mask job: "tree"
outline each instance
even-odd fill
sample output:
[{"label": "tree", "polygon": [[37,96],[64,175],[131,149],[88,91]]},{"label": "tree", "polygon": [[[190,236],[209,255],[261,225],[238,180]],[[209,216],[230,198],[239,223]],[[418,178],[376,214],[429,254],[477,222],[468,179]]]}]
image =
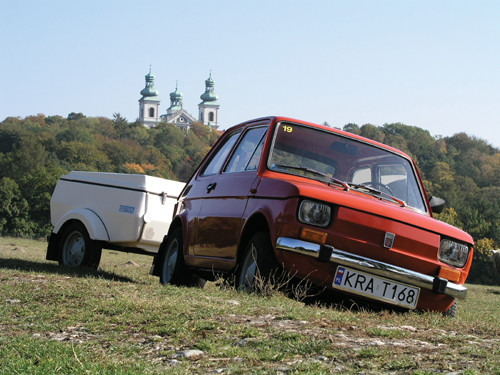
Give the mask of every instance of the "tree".
[{"label": "tree", "polygon": [[360,135],[367,138],[380,142],[384,141],[385,136],[381,129],[373,125],[369,124],[366,124],[361,127],[361,131]]},{"label": "tree", "polygon": [[70,112],[72,113],[68,114],[67,119],[70,121],[78,120],[86,117],[81,113]]},{"label": "tree", "polygon": [[343,129],[344,131],[359,135],[360,133],[361,135],[361,130],[359,126],[357,124],[351,123],[347,123],[349,124],[344,125]]},{"label": "tree", "polygon": [[21,236],[32,236],[32,225],[30,225],[28,214],[28,203],[21,195],[18,184],[13,180],[7,177],[3,177],[0,181],[0,232],[2,235]]}]

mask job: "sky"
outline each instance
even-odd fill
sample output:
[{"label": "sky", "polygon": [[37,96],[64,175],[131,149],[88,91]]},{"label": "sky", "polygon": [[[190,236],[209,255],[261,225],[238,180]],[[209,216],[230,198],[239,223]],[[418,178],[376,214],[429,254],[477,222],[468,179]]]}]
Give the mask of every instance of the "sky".
[{"label": "sky", "polygon": [[311,0],[307,1],[261,0],[164,1],[94,0],[76,1],[60,0],[0,0],[0,122],[9,116],[22,117],[39,114],[67,116],[71,112],[111,118],[118,112],[130,122],[138,118],[140,93],[145,85],[145,75],[151,70],[155,77],[155,87],[160,93],[160,113],[165,113],[170,104],[169,95],[177,85],[183,96],[184,108],[196,118],[201,95],[210,72],[215,82],[215,92],[219,97],[221,130],[256,117],[282,115],[341,128],[347,123],[382,125],[388,123],[401,123],[426,129],[433,136],[450,136],[462,132],[483,140],[500,149],[500,1],[426,0],[413,1],[387,0]]}]

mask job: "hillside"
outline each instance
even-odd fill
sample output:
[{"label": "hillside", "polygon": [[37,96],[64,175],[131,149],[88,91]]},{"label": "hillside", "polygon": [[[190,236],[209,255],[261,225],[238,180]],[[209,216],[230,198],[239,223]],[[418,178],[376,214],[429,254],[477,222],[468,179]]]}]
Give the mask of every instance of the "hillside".
[{"label": "hillside", "polygon": [[274,292],[266,297],[237,292],[210,282],[204,289],[159,285],[158,279],[148,274],[151,256],[105,251],[99,271],[85,271],[58,267],[55,262],[47,262],[44,256],[45,242],[0,237],[0,374],[250,374],[436,374],[498,374],[500,370],[500,287],[469,285],[468,299],[461,301],[455,318],[444,317],[437,313],[394,312],[386,310],[374,311],[359,307],[353,301],[340,305],[328,303],[306,304]]},{"label": "hillside", "polygon": [[[116,113],[113,119],[88,117],[80,113],[71,113],[67,117],[38,115],[24,118],[8,117],[0,125],[0,234],[33,238],[43,237],[50,233],[49,206],[50,196],[59,177],[71,170],[101,171],[127,173],[141,173],[183,181],[187,179],[220,135],[202,124],[196,124],[186,133],[172,125],[164,123],[155,128],[149,129],[137,122],[129,122]],[[397,123],[380,126],[348,124],[344,126],[345,130],[391,145],[408,153],[416,160],[428,192],[447,200],[447,208],[437,218],[461,228],[470,233],[476,241],[475,259],[469,280],[473,282],[492,283],[497,282],[490,267],[485,267],[490,249],[500,247],[500,151],[482,140],[460,133],[450,137],[434,137],[426,130],[413,126]]]}]

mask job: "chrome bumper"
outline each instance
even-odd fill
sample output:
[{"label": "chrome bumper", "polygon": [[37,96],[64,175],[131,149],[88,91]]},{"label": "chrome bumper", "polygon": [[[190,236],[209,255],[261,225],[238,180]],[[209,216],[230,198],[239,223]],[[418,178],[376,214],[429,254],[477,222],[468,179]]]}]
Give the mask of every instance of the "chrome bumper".
[{"label": "chrome bumper", "polygon": [[386,263],[353,254],[340,250],[328,245],[322,245],[296,239],[283,237],[279,237],[276,245],[277,249],[282,250],[289,251],[317,258],[321,261],[330,262],[351,267],[376,275],[382,276],[387,278],[427,289],[435,293],[444,294],[451,297],[459,299],[465,299],[468,289],[461,285],[453,283],[443,278],[431,276]]}]

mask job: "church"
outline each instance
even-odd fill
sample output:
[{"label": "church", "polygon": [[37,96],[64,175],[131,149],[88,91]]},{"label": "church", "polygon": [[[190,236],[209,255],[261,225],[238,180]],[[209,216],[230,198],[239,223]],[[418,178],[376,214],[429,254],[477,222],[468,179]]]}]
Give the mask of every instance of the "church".
[{"label": "church", "polygon": [[214,82],[210,73],[209,78],[205,80],[205,91],[200,97],[202,101],[198,104],[198,120],[184,109],[182,100],[183,95],[178,89],[177,83],[174,91],[170,93],[170,106],[164,114],[160,114],[159,105],[160,107],[159,91],[154,88],[154,80],[155,78],[150,69],[149,73],[145,77],[145,87],[139,92],[142,96],[139,100],[139,121],[149,128],[156,126],[159,122],[166,122],[171,123],[187,131],[191,125],[195,120],[216,130],[219,126],[219,109],[218,96],[214,91]]}]

